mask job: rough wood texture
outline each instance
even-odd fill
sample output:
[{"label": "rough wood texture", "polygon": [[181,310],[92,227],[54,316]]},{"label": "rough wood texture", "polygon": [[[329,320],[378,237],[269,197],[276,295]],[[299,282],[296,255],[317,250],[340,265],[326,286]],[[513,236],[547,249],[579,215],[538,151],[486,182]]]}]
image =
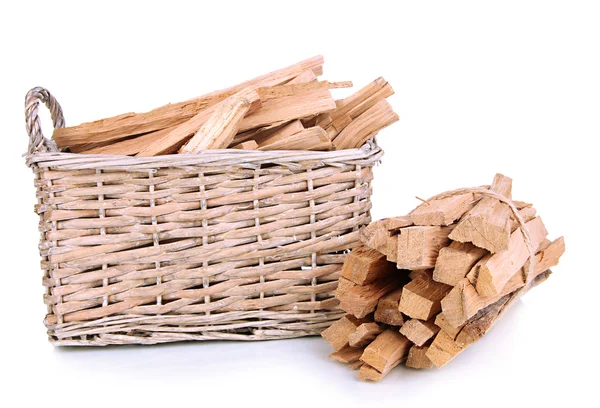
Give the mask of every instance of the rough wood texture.
[{"label": "rough wood texture", "polygon": [[366,347],[361,357],[362,361],[374,368],[381,373],[388,371],[396,364],[398,364],[401,360],[407,356],[411,343],[407,338],[396,331],[389,328],[377,336],[377,338]]},{"label": "rough wood texture", "polygon": [[364,349],[363,348],[348,346],[346,346],[341,349],[335,352],[330,354],[329,357],[334,359],[342,363],[348,364],[360,361],[360,358],[363,353]]},{"label": "rough wood texture", "polygon": [[255,150],[258,148],[258,144],[253,140],[249,140],[240,143],[231,147],[232,149],[249,150]]},{"label": "rough wood texture", "polygon": [[[379,299],[399,286],[400,286],[402,281],[397,277],[391,276],[363,286],[355,285],[348,289],[336,292],[336,295],[340,302],[340,308],[358,318],[362,318],[375,310]],[[340,278],[340,281],[347,280],[344,278]]]},{"label": "rough wood texture", "polygon": [[300,120],[295,120],[280,126],[269,129],[258,133],[254,138],[260,146],[268,145],[273,143],[281,141],[306,129],[305,128]]},{"label": "rough wood texture", "polygon": [[385,221],[385,228],[389,231],[396,231],[402,228],[414,225],[413,224],[412,217],[409,215],[405,216],[401,216],[386,218]]},{"label": "rough wood texture", "polygon": [[332,347],[336,352],[341,350],[345,347],[349,345],[349,337],[356,329],[362,323],[352,315],[346,315],[326,329],[320,334]]},{"label": "rough wood texture", "polygon": [[375,321],[393,326],[402,326],[404,322],[404,318],[398,308],[402,292],[402,286],[379,299],[374,316]]},{"label": "rough wood texture", "polygon": [[394,273],[398,273],[395,264],[388,262],[385,256],[379,252],[366,246],[359,246],[352,251],[347,257],[342,268],[341,276],[359,285],[369,284],[377,279],[381,279]]},{"label": "rough wood texture", "polygon": [[394,368],[402,362],[402,360],[400,360],[385,370],[384,372],[380,372],[374,368],[365,363],[361,366],[358,375],[358,379],[364,381],[369,381],[378,382],[383,378]]},{"label": "rough wood texture", "polygon": [[[510,219],[510,210],[507,205],[491,197],[487,197],[480,200],[471,211],[468,212],[460,221],[450,235],[451,240],[462,242],[470,242],[493,253],[499,252],[507,249],[510,237],[510,230],[511,226]],[[492,191],[511,199],[512,183],[512,179],[497,173],[491,187]]]},{"label": "rough wood texture", "polygon": [[252,104],[261,101],[257,92],[253,90],[244,90],[219,103],[212,114],[189,141],[179,149],[179,153],[195,153],[205,149],[222,149],[227,148],[233,139],[239,128],[241,121],[249,110]]},{"label": "rough wood texture", "polygon": [[440,249],[446,246],[450,243],[448,235],[452,230],[452,226],[416,226],[401,228],[397,237],[398,242],[396,263],[399,269],[429,269],[435,266]]},{"label": "rough wood texture", "polygon": [[450,245],[441,249],[437,258],[433,275],[433,280],[452,286],[457,285],[459,281],[465,277],[473,267],[487,252],[486,250],[478,247],[470,243],[464,243],[453,241]]},{"label": "rough wood texture", "polygon": [[419,369],[429,369],[435,367],[431,360],[426,356],[429,346],[420,347],[416,345],[414,345],[410,348],[406,362],[406,366],[409,367]]},{"label": "rough wood texture", "polygon": [[448,226],[461,217],[475,205],[475,200],[472,193],[469,193],[423,203],[409,214],[414,225],[423,226]]},{"label": "rough wood texture", "polygon": [[317,126],[300,131],[286,138],[268,142],[264,142],[259,146],[259,150],[308,150],[323,151],[332,150],[332,144],[327,133],[321,128]]},{"label": "rough wood texture", "polygon": [[439,368],[444,366],[461,352],[465,349],[455,342],[448,334],[443,331],[439,331],[434,340],[426,352],[425,355],[435,366]]},{"label": "rough wood texture", "polygon": [[[501,252],[496,253],[480,265],[476,286],[477,292],[483,296],[492,296],[499,295],[506,284],[512,277],[515,273],[519,271],[528,259],[530,255],[524,240],[523,234],[519,228],[510,237],[508,248]],[[543,241],[546,237],[548,233],[540,217],[537,217],[526,223],[526,228],[529,233],[533,248],[537,248]]]},{"label": "rough wood texture", "polygon": [[167,105],[145,113],[129,113],[71,127],[55,129],[53,137],[59,147],[63,147],[92,142],[96,143],[121,139],[126,137],[155,131],[178,125],[193,117],[199,112],[248,87],[254,88],[279,85],[302,74],[308,70],[320,70],[323,64],[323,56],[317,56],[288,67],[272,72],[223,90],[214,92],[188,101]]},{"label": "rough wood texture", "polygon": [[373,322],[364,323],[357,327],[355,331],[349,336],[349,345],[352,347],[364,347],[371,343],[382,331],[382,329],[377,323]]},{"label": "rough wood texture", "polygon": [[406,337],[417,346],[422,346],[434,336],[441,329],[436,325],[434,323],[434,318],[429,319],[431,320],[425,321],[417,319],[413,319],[406,321],[400,329],[400,333]]},{"label": "rough wood texture", "polygon": [[447,285],[433,281],[430,273],[421,275],[404,286],[399,306],[400,311],[414,319],[428,320],[441,310],[441,301],[452,288]]},{"label": "rough wood texture", "polygon": [[443,313],[439,313],[435,318],[434,322],[436,326],[437,326],[442,330],[448,334],[452,339],[455,339],[457,335],[463,327],[462,325],[455,327],[448,322],[445,317]]}]

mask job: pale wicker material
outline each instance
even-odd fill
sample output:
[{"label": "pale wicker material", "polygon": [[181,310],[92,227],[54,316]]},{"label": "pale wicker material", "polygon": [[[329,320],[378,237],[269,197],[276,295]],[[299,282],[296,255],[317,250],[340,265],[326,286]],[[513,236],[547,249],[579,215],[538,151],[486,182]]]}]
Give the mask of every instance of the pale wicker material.
[{"label": "pale wicker material", "polygon": [[223,339],[240,340],[278,339],[317,334],[341,316],[333,295],[346,251],[358,242],[358,229],[370,221],[372,167],[383,153],[373,141],[358,149],[329,152],[210,150],[200,154],[138,157],[60,153],[54,143],[42,136],[36,111],[40,100],[49,107],[56,127],[65,125],[59,104],[45,89],[35,87],[26,97],[26,118],[30,141],[27,162],[35,173],[40,219],[42,264],[48,314],[45,320],[51,342],[63,345],[151,344],[171,341]]}]

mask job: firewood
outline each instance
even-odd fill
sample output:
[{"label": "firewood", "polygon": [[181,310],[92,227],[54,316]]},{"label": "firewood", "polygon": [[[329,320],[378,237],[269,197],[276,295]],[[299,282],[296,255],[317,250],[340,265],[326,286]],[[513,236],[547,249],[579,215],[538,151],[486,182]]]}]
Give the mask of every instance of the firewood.
[{"label": "firewood", "polygon": [[443,331],[439,331],[434,340],[429,347],[425,354],[426,357],[438,368],[442,367],[465,349],[455,342],[448,334]]},{"label": "firewood", "polygon": [[[510,218],[511,214],[508,206],[494,198],[487,197],[482,199],[462,218],[450,235],[451,240],[462,242],[471,242],[478,247],[486,249],[492,253],[507,250],[510,238]],[[512,183],[512,179],[497,173],[490,190],[511,199]]]},{"label": "firewood", "polygon": [[412,344],[406,337],[402,335],[396,330],[388,329],[379,334],[365,349],[360,359],[367,364],[381,373],[388,371],[393,365],[398,363],[407,356],[409,348]]},{"label": "firewood", "polygon": [[247,140],[249,141],[242,142],[238,144],[231,147],[232,149],[249,150],[255,150],[258,148],[258,144],[253,140]]},{"label": "firewood", "polygon": [[412,216],[408,215],[406,216],[401,216],[386,218],[385,221],[385,228],[389,231],[396,231],[402,228],[412,226],[413,224]]},{"label": "firewood", "polygon": [[349,345],[349,337],[362,322],[351,315],[346,315],[334,323],[328,328],[323,331],[321,335],[333,348],[337,352]]},{"label": "firewood", "polygon": [[431,271],[413,280],[404,286],[399,306],[400,311],[414,319],[428,320],[441,310],[441,301],[451,289],[450,286],[434,281],[431,276]]},{"label": "firewood", "polygon": [[300,120],[295,120],[280,126],[260,132],[254,136],[254,140],[261,146],[267,145],[272,143],[279,142],[287,138],[300,132],[305,130],[304,126]]},{"label": "firewood", "polygon": [[448,234],[452,231],[453,226],[415,226],[411,227],[400,228],[398,236],[397,265],[399,269],[427,269],[434,268],[440,249],[449,244]]},{"label": "firewood", "polygon": [[261,101],[265,102],[271,99],[275,99],[285,97],[302,95],[312,91],[318,88],[335,89],[352,87],[352,82],[348,81],[337,82],[321,81],[322,82],[310,81],[304,82],[296,81],[296,82],[275,86],[261,87],[256,89],[257,92]]},{"label": "firewood", "polygon": [[375,250],[362,245],[353,249],[351,253],[347,256],[341,271],[341,276],[359,285],[362,285],[370,283],[377,279],[383,278],[397,271],[395,264],[388,262],[386,256]]},{"label": "firewood", "polygon": [[470,243],[463,243],[454,241],[448,246],[440,249],[433,273],[433,279],[438,282],[444,283],[453,286],[457,285],[459,281],[465,277],[473,267],[487,252],[486,250],[478,247]]},{"label": "firewood", "polygon": [[405,365],[408,367],[420,369],[429,369],[435,367],[431,360],[426,356],[429,346],[420,347],[414,344],[410,349],[408,355]]},{"label": "firewood", "polygon": [[351,363],[348,364],[348,367],[352,370],[356,370],[361,368],[364,364],[365,363],[359,360],[358,361]]},{"label": "firewood", "polygon": [[448,322],[445,317],[443,313],[439,313],[435,318],[434,322],[436,326],[437,326],[442,330],[448,334],[452,339],[455,339],[457,335],[460,331],[464,325],[460,325],[457,327],[455,327]]},{"label": "firewood", "polygon": [[308,83],[316,81],[318,77],[313,70],[309,69],[303,72],[288,82],[287,83],[287,84]]},{"label": "firewood", "polygon": [[416,319],[407,320],[400,329],[400,333],[407,337],[413,343],[418,346],[422,346],[434,336],[441,329],[436,325],[434,323],[434,318],[432,318],[427,321]]},{"label": "firewood", "polygon": [[[340,308],[358,318],[362,318],[374,311],[380,298],[392,291],[402,284],[402,279],[396,276],[390,276],[366,285],[354,285],[350,288],[336,291],[336,296],[340,302]],[[351,282],[344,278],[340,278],[340,283],[344,281]],[[341,284],[343,288],[345,284]]]},{"label": "firewood", "polygon": [[414,225],[421,226],[448,226],[461,217],[475,205],[476,201],[472,193],[468,193],[451,197],[425,202],[410,213],[411,218]]},{"label": "firewood", "polygon": [[[502,290],[502,294],[491,296],[482,296],[476,289],[474,285],[477,281],[477,274],[475,273],[468,277],[461,280],[441,301],[444,316],[450,325],[457,327],[464,324],[481,310],[496,302],[501,298],[515,291],[523,286],[522,271],[516,272]],[[541,274],[551,267],[557,264],[565,249],[564,238],[561,237],[536,254],[536,262],[532,279]]]},{"label": "firewood", "polygon": [[257,92],[253,90],[245,90],[219,103],[212,114],[189,141],[185,145],[179,149],[179,153],[196,153],[204,149],[222,149],[228,147],[238,130],[242,120],[250,108],[251,104],[261,100]]},{"label": "firewood", "polygon": [[290,66],[250,80],[229,88],[218,91],[187,101],[173,104],[169,104],[145,113],[130,113],[70,127],[55,129],[53,137],[59,147],[64,147],[89,143],[98,143],[118,140],[129,136],[142,134],[176,126],[190,119],[199,112],[214,105],[245,88],[254,88],[280,85],[302,74],[307,70],[320,70],[323,63],[323,57],[317,56]]},{"label": "firewood", "polygon": [[401,287],[391,292],[379,299],[374,316],[375,321],[393,326],[402,326],[404,322],[402,314],[399,310],[399,304],[402,292],[402,287]]},{"label": "firewood", "polygon": [[372,249],[379,250],[386,245],[387,239],[389,235],[386,226],[386,219],[372,222],[368,225],[362,228],[360,232],[360,238],[361,242]]},{"label": "firewood", "polygon": [[330,354],[329,357],[346,364],[353,363],[360,360],[361,355],[362,356],[364,349],[359,347],[345,346],[343,348],[335,352]]},{"label": "firewood", "polygon": [[337,150],[344,149],[357,148],[363,145],[371,134],[384,128],[399,120],[398,116],[393,110],[389,103],[385,100],[382,100],[376,104],[355,119],[339,133],[333,142]]},{"label": "firewood", "polygon": [[370,322],[368,323],[364,323],[357,327],[355,331],[349,336],[349,345],[356,348],[365,347],[369,344],[382,332],[382,328],[378,324],[374,322]]},{"label": "firewood", "polygon": [[[523,235],[519,228],[511,235],[508,248],[501,252],[496,253],[480,266],[477,281],[476,288],[478,293],[484,296],[490,296],[499,295],[506,284],[516,272],[520,270],[527,260],[530,254],[525,243]],[[537,217],[525,224],[530,237],[533,248],[537,248],[546,237],[548,233],[540,217]]]},{"label": "firewood", "polygon": [[402,360],[398,360],[398,361],[388,368],[382,373],[377,370],[371,366],[365,363],[361,366],[358,374],[358,378],[363,381],[369,381],[378,382],[383,378],[394,368],[402,362]]},{"label": "firewood", "polygon": [[320,150],[324,151],[331,150],[333,146],[326,132],[321,128],[317,126],[301,131],[287,138],[259,145],[259,150]]},{"label": "firewood", "polygon": [[[383,94],[388,96],[382,96],[376,100],[378,101],[393,94],[393,91],[387,82],[381,77],[380,77],[346,98],[336,103],[337,108],[336,111],[330,114],[331,123],[344,116],[348,116],[351,111],[357,108],[375,95],[387,86],[390,88]],[[363,111],[350,118],[355,118],[365,111]]]}]

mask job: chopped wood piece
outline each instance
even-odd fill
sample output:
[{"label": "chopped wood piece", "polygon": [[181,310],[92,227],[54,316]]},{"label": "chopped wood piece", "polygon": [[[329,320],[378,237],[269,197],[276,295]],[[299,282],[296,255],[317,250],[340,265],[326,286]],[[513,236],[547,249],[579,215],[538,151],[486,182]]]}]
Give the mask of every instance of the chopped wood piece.
[{"label": "chopped wood piece", "polygon": [[410,348],[406,362],[406,366],[408,367],[420,369],[427,369],[434,368],[434,365],[431,361],[426,355],[429,348],[429,346],[420,347],[415,345]]},{"label": "chopped wood piece", "polygon": [[291,136],[305,130],[304,126],[300,120],[295,120],[275,128],[269,129],[263,132],[258,133],[254,138],[259,145],[262,146],[270,144],[275,142],[279,142],[286,139]]},{"label": "chopped wood piece", "polygon": [[[503,288],[513,275],[521,269],[530,255],[526,245],[520,228],[511,235],[508,248],[504,251],[496,253],[480,265],[476,286],[477,292],[483,296],[495,296],[501,294]],[[537,217],[525,224],[530,236],[532,246],[537,249],[548,233],[540,217]]]},{"label": "chopped wood piece", "polygon": [[360,231],[360,239],[362,243],[371,248],[376,250],[380,250],[381,248],[386,246],[388,236],[389,236],[388,232],[386,228],[386,218],[381,220],[375,221],[364,227]]},{"label": "chopped wood piece", "polygon": [[423,226],[431,225],[432,226],[448,226],[461,217],[475,205],[476,201],[472,193],[425,202],[410,213],[411,218],[414,225]]},{"label": "chopped wood piece", "polygon": [[402,362],[400,360],[383,373],[380,372],[374,368],[365,363],[361,366],[358,375],[358,379],[364,381],[369,381],[378,382],[383,378],[394,368]]},{"label": "chopped wood piece", "polygon": [[[381,100],[386,98],[394,94],[394,91],[387,81],[382,88],[378,90],[375,94],[365,99],[357,106],[353,108],[348,110],[346,115],[352,119],[356,118],[369,109]],[[336,120],[332,123],[336,126]],[[345,107],[348,109],[348,106]]]},{"label": "chopped wood piece", "polygon": [[434,281],[431,276],[431,272],[419,276],[404,286],[399,306],[400,311],[414,319],[428,320],[441,310],[441,301],[451,289],[450,286]]},{"label": "chopped wood piece", "polygon": [[315,150],[324,151],[331,150],[333,146],[326,132],[321,128],[317,126],[306,129],[286,138],[272,142],[259,145],[259,150]]},{"label": "chopped wood piece", "polygon": [[395,364],[399,363],[399,361],[407,356],[411,343],[406,337],[402,335],[396,330],[388,329],[379,334],[365,349],[361,357],[362,361],[374,368],[381,373],[387,371]]},{"label": "chopped wood piece", "polygon": [[255,150],[258,148],[258,144],[253,140],[248,140],[244,142],[243,142],[231,147],[232,149],[249,150]]},{"label": "chopped wood piece", "polygon": [[351,363],[348,364],[348,367],[352,370],[356,370],[361,368],[364,364],[365,363],[359,360],[358,361]]},{"label": "chopped wood piece", "polygon": [[349,344],[349,337],[361,323],[354,316],[346,315],[334,323],[328,328],[323,331],[321,335],[333,348],[337,352]]},{"label": "chopped wood piece", "polygon": [[308,83],[316,81],[318,77],[317,76],[313,70],[309,69],[308,69],[288,82],[286,83],[289,84]]},{"label": "chopped wood piece", "polygon": [[346,364],[353,363],[360,360],[363,353],[364,348],[345,346],[343,348],[335,352],[330,354],[329,357]]},{"label": "chopped wood piece", "polygon": [[[484,197],[466,214],[462,218],[450,235],[451,240],[462,242],[470,242],[479,247],[494,253],[507,249],[510,237],[510,229],[511,225],[510,220],[511,212],[509,207],[505,204],[493,198],[488,197]],[[512,179],[497,173],[490,190],[509,198],[511,197],[512,183]]]},{"label": "chopped wood piece", "polygon": [[385,255],[371,248],[362,245],[354,248],[346,258],[341,271],[341,276],[359,285],[362,285],[370,283],[377,279],[385,277],[397,271],[395,264],[387,261]]},{"label": "chopped wood piece", "polygon": [[417,279],[421,277],[428,279],[430,275],[430,271],[428,270],[413,270],[409,273],[408,277],[409,275],[410,280],[414,280]]},{"label": "chopped wood piece", "polygon": [[385,100],[382,100],[376,104],[355,119],[344,129],[340,132],[334,140],[334,144],[337,150],[343,149],[358,148],[366,142],[371,134],[384,128],[399,120],[399,116],[395,113],[389,103]]},{"label": "chopped wood piece", "polygon": [[463,278],[466,276],[473,267],[487,252],[486,250],[478,247],[470,243],[464,243],[453,241],[449,246],[440,249],[433,273],[433,280],[453,286],[454,286]]},{"label": "chopped wood piece", "polygon": [[428,269],[434,267],[441,248],[449,244],[448,234],[452,231],[453,226],[416,226],[401,228],[397,237],[398,241],[397,258],[397,267],[400,269]]},{"label": "chopped wood piece", "polygon": [[407,337],[413,343],[418,346],[422,346],[437,333],[441,329],[436,325],[434,323],[434,318],[432,318],[427,321],[417,319],[413,319],[406,321],[400,329],[400,333]]},{"label": "chopped wood piece", "polygon": [[398,308],[402,292],[402,286],[384,296],[379,300],[374,316],[375,321],[393,326],[402,326],[404,322],[404,318]]},{"label": "chopped wood piece", "polygon": [[[481,310],[496,302],[501,298],[509,294],[522,287],[524,283],[522,279],[522,271],[517,271],[502,290],[501,295],[491,296],[481,296],[468,278],[465,278],[448,293],[441,302],[444,316],[450,325],[454,327],[458,327],[464,324]],[[549,268],[557,264],[561,255],[564,253],[565,249],[564,239],[561,237],[536,254],[536,262],[533,279],[543,273]]]},{"label": "chopped wood piece", "polygon": [[457,327],[455,327],[448,322],[445,317],[443,313],[439,313],[436,317],[434,322],[436,326],[437,326],[442,330],[446,332],[452,339],[455,339],[458,333],[459,333],[463,326],[461,324]]},{"label": "chopped wood piece", "polygon": [[196,133],[184,146],[179,149],[179,153],[195,153],[205,149],[223,149],[229,146],[239,128],[241,121],[249,110],[251,105],[256,102],[260,103],[259,95],[254,90],[245,90],[217,104],[213,113],[200,128]]},{"label": "chopped wood piece", "polygon": [[[402,284],[402,279],[397,276],[391,276],[376,281],[362,286],[356,285],[350,288],[344,288],[342,292],[337,291],[336,296],[340,302],[340,308],[358,318],[362,318],[374,311],[380,298],[392,291]],[[340,278],[340,284],[343,288],[346,284],[341,282],[346,281],[351,282],[344,278]]]},{"label": "chopped wood piece", "polygon": [[392,230],[395,231],[405,227],[408,227],[413,225],[412,217],[409,215],[405,216],[401,216],[388,218],[384,219],[385,221],[385,227],[388,231]]},{"label": "chopped wood piece", "polygon": [[[382,95],[388,95],[386,96],[380,96],[375,100],[378,102],[394,93],[393,91],[387,82],[381,76],[375,80],[348,97],[340,101],[336,101],[337,108],[335,112],[331,113],[331,120],[334,121],[343,116],[347,116],[352,111],[357,109],[361,105],[365,103],[383,89],[387,86],[387,88]],[[366,111],[362,110],[361,112],[357,112],[352,118],[355,118]]]},{"label": "chopped wood piece", "polygon": [[320,82],[308,81],[303,83],[299,82],[290,83],[276,86],[261,87],[256,89],[261,101],[265,102],[271,99],[293,96],[303,95],[316,89],[328,89],[352,87],[352,82],[348,81],[342,82],[334,82],[322,81]]},{"label": "chopped wood piece", "polygon": [[352,347],[358,348],[367,346],[370,343],[383,331],[378,324],[374,322],[369,323],[364,323],[357,327],[354,333],[350,334],[349,339],[349,345]]},{"label": "chopped wood piece", "polygon": [[98,143],[122,139],[129,136],[152,132],[170,127],[176,126],[190,119],[198,113],[218,103],[228,97],[246,88],[254,88],[279,85],[296,77],[307,70],[320,70],[323,63],[323,56],[317,56],[288,67],[278,70],[242,83],[235,86],[208,94],[188,101],[166,105],[145,113],[130,113],[83,124],[77,126],[55,129],[53,137],[59,147],[71,146],[81,144]]},{"label": "chopped wood piece", "polygon": [[445,365],[463,350],[463,347],[459,346],[448,334],[441,330],[437,335],[425,354],[426,356],[435,366],[439,368]]}]

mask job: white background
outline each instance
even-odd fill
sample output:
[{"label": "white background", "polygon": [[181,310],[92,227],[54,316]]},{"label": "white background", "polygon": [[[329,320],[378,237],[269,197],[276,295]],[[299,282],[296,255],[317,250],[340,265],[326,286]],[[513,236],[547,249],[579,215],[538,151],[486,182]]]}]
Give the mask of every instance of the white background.
[{"label": "white background", "polygon": [[[161,6],[99,2],[97,6],[31,1],[0,6],[2,148],[0,152],[2,205],[0,365],[2,374],[0,401],[19,405],[28,402],[58,406],[233,406],[338,406],[454,406],[477,406],[564,402],[576,405],[594,405],[598,376],[597,316],[599,219],[597,141],[600,134],[600,14],[597,2],[571,1],[411,1],[369,2],[215,2],[200,4],[170,1]],[[42,320],[45,313],[37,247],[38,235],[32,174],[21,156],[26,150],[23,110],[23,96],[32,86],[45,86],[60,100],[69,125],[130,111],[144,111],[222,88],[320,53],[325,56],[325,79],[352,80],[357,88],[383,75],[397,91],[390,100],[402,120],[378,136],[387,154],[375,172],[373,218],[405,214],[417,204],[414,196],[427,197],[452,188],[489,184],[497,171],[514,178],[513,197],[534,203],[553,237],[566,236],[567,252],[551,278],[520,301],[486,337],[441,370],[419,371],[399,367],[379,384],[359,383],[354,372],[326,358],[330,347],[319,338],[257,343],[203,343],[100,349],[55,349],[47,342]],[[46,135],[51,131],[48,115],[44,114]]]}]

